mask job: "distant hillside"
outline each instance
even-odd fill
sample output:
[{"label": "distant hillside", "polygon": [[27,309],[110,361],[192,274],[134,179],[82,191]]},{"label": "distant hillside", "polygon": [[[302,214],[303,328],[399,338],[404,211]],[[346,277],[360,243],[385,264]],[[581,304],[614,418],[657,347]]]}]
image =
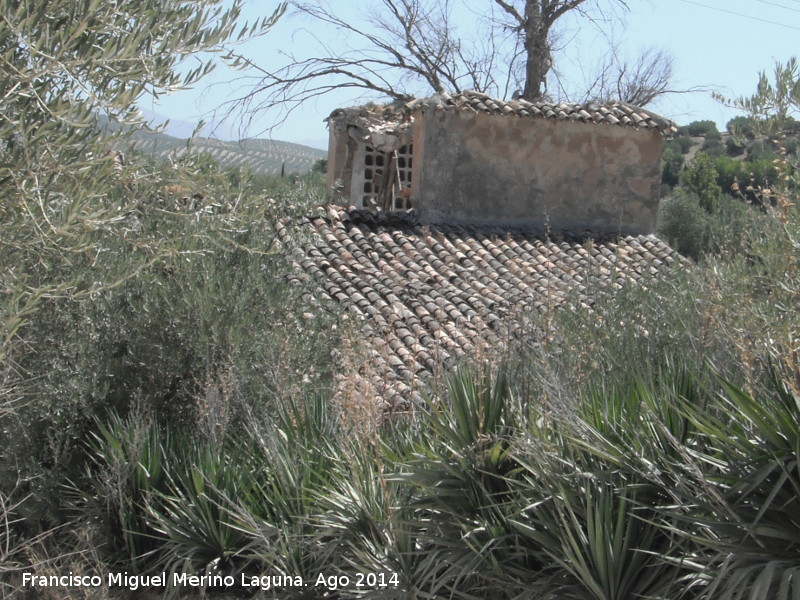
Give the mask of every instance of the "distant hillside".
[{"label": "distant hillside", "polygon": [[[235,142],[198,137],[192,143],[193,152],[210,154],[221,167],[235,166],[249,166],[255,174],[280,174],[283,164],[287,173],[302,173],[310,171],[316,161],[328,157],[325,151],[302,145],[288,142],[259,139],[249,139]],[[169,156],[180,155],[186,151],[187,140],[160,133],[151,133],[138,131],[133,134],[133,145],[143,153],[152,155],[161,160],[168,160]]]}]

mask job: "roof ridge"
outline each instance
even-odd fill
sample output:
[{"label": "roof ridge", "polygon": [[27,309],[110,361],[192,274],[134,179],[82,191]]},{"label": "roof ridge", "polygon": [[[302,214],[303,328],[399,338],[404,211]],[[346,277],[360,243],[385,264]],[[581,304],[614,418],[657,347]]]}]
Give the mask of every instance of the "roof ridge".
[{"label": "roof ridge", "polygon": [[522,118],[541,118],[598,124],[606,124],[655,130],[666,136],[677,131],[675,124],[670,120],[642,107],[616,100],[605,102],[589,101],[581,103],[558,102],[542,100],[533,102],[522,98],[508,101],[492,97],[488,93],[472,90],[465,90],[455,93],[441,92],[425,98],[416,98],[400,106],[393,104],[378,106],[369,104],[360,107],[340,108],[332,112],[328,119],[344,118],[368,129],[382,130],[393,126],[400,129],[408,126],[415,111],[436,110],[459,110],[485,114],[515,116]]},{"label": "roof ridge", "polygon": [[522,99],[506,101],[492,97],[485,93],[472,90],[466,90],[454,94],[440,93],[427,98],[413,100],[404,106],[407,111],[429,108],[444,110],[460,109],[478,113],[513,115],[520,117],[534,117],[600,124],[605,123],[616,125],[653,129],[665,134],[675,132],[676,128],[673,122],[647,109],[617,100],[606,102],[589,101],[582,103],[543,101],[532,101]]}]

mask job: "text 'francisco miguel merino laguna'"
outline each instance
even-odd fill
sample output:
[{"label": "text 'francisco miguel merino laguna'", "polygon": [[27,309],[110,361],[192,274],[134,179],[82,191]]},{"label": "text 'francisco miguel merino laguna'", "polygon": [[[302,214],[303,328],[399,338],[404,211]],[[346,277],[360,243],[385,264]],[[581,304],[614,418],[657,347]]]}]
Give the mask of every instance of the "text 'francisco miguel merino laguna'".
[{"label": "text 'francisco miguel merino laguna'", "polygon": [[[243,573],[236,577],[229,575],[191,575],[184,573],[173,573],[170,580],[165,571],[157,575],[138,575],[125,573],[108,573],[105,578],[107,587],[127,588],[132,591],[142,588],[173,586],[173,587],[220,588],[258,588],[262,590],[307,587],[301,576],[281,575],[247,575]],[[386,588],[399,586],[399,579],[397,573],[359,573],[352,579],[345,575],[327,575],[320,573],[314,581],[313,586],[333,590],[351,587]],[[38,575],[26,572],[22,576],[22,587],[101,587],[104,579],[98,575],[76,575],[71,572],[67,575]]]},{"label": "text 'francisco miguel merino laguna'", "polygon": [[[257,587],[263,590],[290,587],[305,587],[301,576],[275,575],[263,575],[259,576],[242,574],[238,577],[218,575],[191,575],[184,573],[173,573],[170,581],[165,571],[157,575],[138,575],[126,573],[108,573],[105,578],[107,587],[127,588],[132,591],[142,588],[157,587],[164,587],[169,583],[174,587],[195,587],[199,588],[222,587]],[[103,586],[103,578],[98,575],[76,575],[71,572],[67,575],[37,575],[26,572],[22,574],[22,587],[92,587],[97,588]]]}]

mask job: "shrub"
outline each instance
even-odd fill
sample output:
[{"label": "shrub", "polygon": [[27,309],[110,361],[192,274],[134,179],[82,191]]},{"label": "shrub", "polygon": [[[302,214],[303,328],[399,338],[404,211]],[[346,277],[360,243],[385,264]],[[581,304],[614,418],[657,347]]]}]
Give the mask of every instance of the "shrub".
[{"label": "shrub", "polygon": [[693,145],[694,143],[689,136],[679,136],[676,140],[680,148],[682,154],[687,154],[689,150]]},{"label": "shrub", "polygon": [[[39,317],[21,327],[28,351],[15,355],[17,372],[24,378],[36,381],[37,398],[7,417],[5,430],[24,431],[25,436],[2,434],[6,460],[0,470],[5,485],[23,473],[34,495],[27,505],[30,526],[43,516],[44,524],[59,522],[60,484],[80,473],[84,457],[82,443],[91,428],[92,416],[114,410],[125,416],[136,407],[167,425],[215,439],[251,412],[267,411],[276,396],[326,389],[330,346],[318,339],[317,328],[326,326],[324,312],[314,321],[302,317],[302,313],[316,310],[301,299],[305,287],[288,285],[289,251],[276,240],[277,205],[319,200],[308,187],[289,188],[271,204],[255,198],[240,198],[235,211],[219,214],[205,208],[165,210],[145,199],[127,209],[125,236],[98,235],[93,245],[100,250],[73,258],[70,275],[77,284],[74,293],[62,298],[51,298],[40,302]],[[226,197],[231,191],[217,187],[210,190],[209,199]],[[133,273],[120,281],[120,274]]]},{"label": "shrub", "polygon": [[760,190],[768,188],[777,180],[777,170],[774,162],[769,160],[747,161],[734,160],[728,157],[715,157],[714,166],[717,172],[717,181],[721,189],[730,196],[737,198],[742,198],[753,204],[760,204],[762,200]]},{"label": "shrub", "polygon": [[680,176],[684,163],[683,156],[672,148],[666,148],[663,152],[661,161],[662,173],[661,183],[671,188],[677,186],[680,181]]},{"label": "shrub", "polygon": [[747,148],[747,158],[748,162],[770,161],[776,159],[778,156],[774,145],[770,140],[761,139],[750,144]]},{"label": "shrub", "polygon": [[722,144],[719,138],[706,138],[703,143],[701,147],[701,151],[708,155],[712,157],[721,156],[725,154],[725,149]]},{"label": "shrub", "polygon": [[674,138],[665,142],[663,147],[663,151],[670,150],[680,155],[686,155],[693,144],[693,143],[690,137],[679,134]]},{"label": "shrub", "polygon": [[696,196],[701,207],[708,213],[712,213],[716,204],[720,199],[722,191],[717,182],[717,173],[715,169],[713,160],[707,154],[700,152],[683,173],[681,179],[681,185],[690,193]]},{"label": "shrub", "polygon": [[[757,398],[731,385],[724,385],[725,391],[706,405],[685,404],[684,412],[698,430],[692,445],[694,450],[679,473],[684,502],[693,507],[687,514],[679,515],[677,531],[699,545],[697,582],[704,588],[702,598],[715,599],[768,597],[789,600],[798,589],[794,580],[800,570],[798,540],[800,536],[800,476],[796,467],[800,445],[800,415],[798,411],[799,390],[791,391],[788,383],[774,373],[770,389]],[[690,528],[699,535],[685,533]]]},{"label": "shrub", "polygon": [[796,156],[800,155],[800,137],[791,137],[782,140],[780,145],[783,149],[787,155],[792,155]]},{"label": "shrub", "polygon": [[[61,521],[61,485],[79,472],[85,456],[80,448],[91,426],[92,414],[110,405],[141,400],[168,406],[173,392],[203,373],[182,370],[182,348],[178,323],[150,322],[154,330],[135,329],[147,321],[131,320],[134,308],[147,315],[162,292],[173,285],[169,273],[203,258],[211,264],[213,251],[235,247],[239,235],[209,211],[193,215],[155,203],[156,182],[144,163],[120,164],[116,152],[133,128],[143,126],[135,104],[145,92],[159,95],[198,81],[213,68],[212,53],[220,53],[233,43],[268,31],[286,6],[249,26],[240,21],[241,1],[224,7],[217,1],[150,3],[125,0],[111,3],[76,3],[64,0],[20,2],[0,0],[4,23],[0,36],[0,88],[11,91],[0,96],[0,303],[0,496],[22,481],[19,528],[29,533]],[[165,330],[175,347],[141,341]],[[108,118],[123,126],[113,134],[102,128]],[[164,299],[185,311],[187,297]],[[142,352],[133,360],[126,353],[130,347]],[[153,185],[138,185],[139,175]]]},{"label": "shrub", "polygon": [[732,157],[739,156],[745,153],[746,147],[746,143],[740,138],[735,136],[731,136],[726,139],[725,146],[725,150],[727,155]]},{"label": "shrub", "polygon": [[518,488],[519,496],[509,503],[510,518],[531,553],[542,558],[543,567],[527,584],[543,595],[555,591],[558,597],[630,599],[644,597],[674,597],[680,588],[680,582],[691,573],[681,561],[687,546],[671,529],[679,521],[673,515],[666,519],[659,508],[671,504],[672,481],[658,476],[681,455],[679,449],[670,448],[672,440],[685,440],[692,430],[689,420],[679,414],[680,392],[692,391],[690,381],[680,368],[670,367],[661,372],[654,388],[633,376],[627,381],[582,390],[571,412],[548,418],[547,428],[532,428],[533,438],[541,441],[521,446],[513,457],[520,463],[524,481]]},{"label": "shrub", "polygon": [[728,157],[716,157],[714,160],[714,167],[717,173],[717,181],[722,191],[726,194],[733,196],[740,196],[744,193],[744,189],[749,179],[749,170],[747,165],[742,161],[734,160]]},{"label": "shrub", "polygon": [[787,134],[800,134],[800,120],[795,118],[791,116],[787,116],[783,124],[782,133]]},{"label": "shrub", "polygon": [[327,173],[328,163],[327,159],[318,159],[312,167],[311,172],[324,175]]},{"label": "shrub", "polygon": [[[144,125],[134,103],[147,92],[157,95],[197,82],[213,68],[212,55],[230,47],[230,43],[267,32],[286,7],[247,27],[240,21],[241,1],[224,8],[215,0],[204,0],[193,6],[169,2],[161,6],[129,0],[96,5],[60,0],[28,2],[23,10],[14,0],[2,0],[5,27],[0,35],[0,88],[15,91],[0,97],[0,244],[0,270],[9,287],[0,304],[0,360],[6,361],[21,325],[34,313],[41,299],[74,293],[76,282],[70,277],[73,262],[84,253],[91,254],[99,233],[117,230],[124,217],[112,191],[122,187],[130,171],[119,177],[114,164],[114,151],[132,127]],[[109,118],[124,125],[114,136],[102,131],[101,121]],[[198,62],[186,69],[189,60]]]},{"label": "shrub", "polygon": [[751,140],[755,138],[757,132],[760,131],[758,124],[752,117],[742,116],[737,116],[728,121],[726,125],[726,130],[734,137],[739,137]]},{"label": "shrub", "polygon": [[720,135],[715,122],[710,120],[702,120],[698,121],[694,121],[684,128],[687,134],[691,136],[702,136],[708,139],[719,139]]}]

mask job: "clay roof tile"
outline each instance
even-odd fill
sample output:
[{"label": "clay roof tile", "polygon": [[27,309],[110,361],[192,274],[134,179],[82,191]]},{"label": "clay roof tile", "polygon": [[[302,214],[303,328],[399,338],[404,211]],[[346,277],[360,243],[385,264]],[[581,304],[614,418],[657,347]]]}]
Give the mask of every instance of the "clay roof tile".
[{"label": "clay roof tile", "polygon": [[641,281],[682,259],[668,245],[653,236],[616,237],[588,232],[551,232],[551,238],[540,231],[477,226],[429,225],[424,231],[413,222],[369,217],[363,212],[338,208],[332,218],[306,221],[317,235],[306,237],[305,255],[296,263],[304,277],[316,279],[327,296],[356,312],[363,321],[359,323],[376,381],[386,389],[379,395],[389,404],[408,401],[414,390],[422,389],[441,365],[489,343],[499,343],[517,326],[514,316],[525,310],[548,310],[569,301],[588,308],[598,293],[620,287],[625,279]]}]

